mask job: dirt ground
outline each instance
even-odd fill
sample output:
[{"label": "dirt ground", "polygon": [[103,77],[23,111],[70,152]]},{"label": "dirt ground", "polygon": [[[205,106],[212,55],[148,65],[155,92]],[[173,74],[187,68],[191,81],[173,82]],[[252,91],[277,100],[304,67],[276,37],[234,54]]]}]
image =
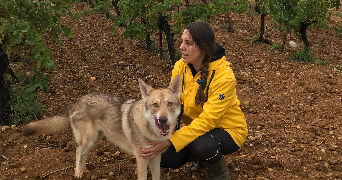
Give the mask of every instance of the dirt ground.
[{"label": "dirt ground", "polygon": [[[342,52],[342,34],[334,30],[342,24],[342,18],[334,16],[330,22],[331,28],[323,30],[309,29],[308,36],[312,49],[316,57],[329,60],[327,65],[316,65],[291,61],[287,58],[304,46],[294,33],[286,37],[298,44],[298,48],[293,48],[286,44],[287,51],[268,50],[266,44],[251,44],[251,38],[259,32],[259,16],[252,16],[231,14],[235,33],[227,32],[221,27],[225,21],[224,16],[214,17],[211,23],[219,43],[226,49],[226,57],[231,63],[237,79],[237,93],[247,120],[249,132],[248,138],[240,150],[234,154],[225,156],[232,179],[256,179],[260,180],[275,179],[289,180],[326,179],[342,179]],[[57,114],[77,97],[92,92],[106,92],[128,98],[140,98],[140,93],[138,87],[137,78],[141,78],[156,88],[165,87],[170,81],[171,66],[166,62],[160,61],[157,53],[151,53],[146,50],[145,46],[135,40],[125,39],[120,28],[118,35],[112,35],[112,22],[101,15],[86,15],[78,21],[63,17],[63,21],[71,27],[74,36],[69,39],[61,37],[64,44],[60,46],[53,44],[47,36],[47,42],[58,64],[57,70],[51,73],[51,92],[38,92],[38,98],[47,108],[46,116]],[[36,137],[20,137],[21,126],[0,131],[0,180],[53,179],[59,180],[74,179],[75,143],[70,129],[61,133]],[[98,180],[111,179],[125,180],[136,179],[136,167],[134,158],[120,150],[103,138],[99,146],[92,150],[88,159],[88,168],[91,172],[85,174],[84,179]],[[162,179],[195,180],[209,180],[211,176],[207,169],[192,172],[189,168],[193,165],[189,163],[177,170],[162,169]],[[267,24],[266,29],[266,37],[275,42],[281,42],[281,35]],[[82,10],[83,6],[77,6],[76,9]],[[178,45],[181,38],[176,38]]]}]

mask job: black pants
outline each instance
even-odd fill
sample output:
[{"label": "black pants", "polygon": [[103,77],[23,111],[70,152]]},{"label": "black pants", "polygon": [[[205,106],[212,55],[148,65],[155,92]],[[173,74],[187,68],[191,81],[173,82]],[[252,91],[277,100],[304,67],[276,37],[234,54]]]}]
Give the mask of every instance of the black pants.
[{"label": "black pants", "polygon": [[218,163],[222,156],[236,152],[240,148],[236,144],[232,138],[229,133],[222,129],[214,129],[199,137],[181,150],[177,154],[173,147],[168,148],[162,155],[161,160],[161,167],[168,168],[177,169],[183,165],[190,159],[188,158],[200,160],[212,165]]}]

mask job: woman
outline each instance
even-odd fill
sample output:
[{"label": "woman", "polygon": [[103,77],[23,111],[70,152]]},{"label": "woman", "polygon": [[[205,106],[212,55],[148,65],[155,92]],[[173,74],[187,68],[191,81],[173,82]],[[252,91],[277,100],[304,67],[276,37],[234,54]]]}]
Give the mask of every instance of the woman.
[{"label": "woman", "polygon": [[180,47],[183,58],[176,63],[172,72],[172,80],[176,75],[180,75],[182,82],[181,94],[182,110],[180,116],[184,125],[172,135],[169,140],[162,142],[150,142],[154,147],[147,149],[141,149],[141,157],[146,158],[150,158],[164,150],[168,149],[162,154],[161,167],[175,169],[180,167],[191,159],[199,160],[193,169],[198,169],[203,167],[203,161],[212,172],[214,180],[226,180],[230,176],[223,155],[230,154],[237,151],[241,147],[245,140],[248,133],[246,121],[244,115],[239,106],[240,104],[236,94],[236,80],[229,63],[225,57],[225,49],[215,43],[215,36],[213,31],[208,24],[202,21],[187,24],[182,36],[182,43]]}]

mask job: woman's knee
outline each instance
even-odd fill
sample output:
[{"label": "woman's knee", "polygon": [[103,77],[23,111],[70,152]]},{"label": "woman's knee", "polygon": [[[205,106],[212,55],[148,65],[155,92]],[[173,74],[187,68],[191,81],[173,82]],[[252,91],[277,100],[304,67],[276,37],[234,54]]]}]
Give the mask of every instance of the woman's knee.
[{"label": "woman's knee", "polygon": [[186,149],[182,150],[181,151],[177,153],[172,150],[168,149],[167,150],[167,151],[163,153],[161,159],[161,164],[160,162],[161,167],[166,168],[177,169],[179,168],[187,162],[187,157],[189,153],[186,152]]},{"label": "woman's knee", "polygon": [[207,134],[204,135],[198,138],[190,144],[189,143],[191,155],[199,159],[204,160],[209,158],[218,153],[220,146],[219,142],[217,142],[214,138]]}]

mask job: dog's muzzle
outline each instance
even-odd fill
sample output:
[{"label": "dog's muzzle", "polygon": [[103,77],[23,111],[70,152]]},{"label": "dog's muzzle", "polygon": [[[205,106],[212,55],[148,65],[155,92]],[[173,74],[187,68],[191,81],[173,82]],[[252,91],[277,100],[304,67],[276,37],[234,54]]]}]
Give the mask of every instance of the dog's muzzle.
[{"label": "dog's muzzle", "polygon": [[165,117],[164,116],[160,116],[158,119],[156,115],[154,117],[156,126],[159,128],[161,135],[165,136],[168,135],[170,127],[171,126],[167,125],[168,119]]}]

